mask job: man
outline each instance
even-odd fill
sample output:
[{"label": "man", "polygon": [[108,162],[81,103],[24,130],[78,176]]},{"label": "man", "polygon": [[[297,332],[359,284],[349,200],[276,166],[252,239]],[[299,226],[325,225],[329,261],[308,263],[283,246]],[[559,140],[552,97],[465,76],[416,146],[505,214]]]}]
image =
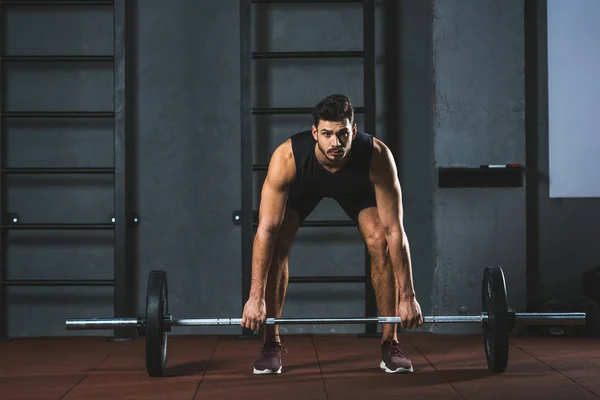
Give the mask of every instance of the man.
[{"label": "man", "polygon": [[[400,316],[403,330],[413,328],[423,324],[420,306],[416,300],[408,241],[403,226],[401,190],[392,153],[383,142],[368,134],[358,132],[354,119],[354,111],[349,98],[345,95],[335,94],[322,100],[313,110],[313,129],[292,136],[279,146],[272,155],[266,179],[262,188],[258,224],[253,249],[252,279],[249,299],[244,307],[241,326],[253,330],[259,329],[266,318],[281,318],[288,281],[288,260],[293,239],[300,224],[313,210],[322,198],[328,197],[335,199],[352,220],[356,222],[367,247],[371,260],[371,277],[380,316]],[[383,324],[380,368],[389,373],[413,372],[412,363],[399,347],[396,324]],[[254,366],[254,374],[282,373],[281,346],[278,326],[267,325],[265,329],[264,343],[261,354]]]}]

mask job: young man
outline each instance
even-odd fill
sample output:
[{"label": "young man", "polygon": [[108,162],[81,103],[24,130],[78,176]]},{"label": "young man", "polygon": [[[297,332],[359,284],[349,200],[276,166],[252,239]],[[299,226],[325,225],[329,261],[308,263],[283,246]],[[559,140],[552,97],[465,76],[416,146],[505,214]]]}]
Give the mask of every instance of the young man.
[{"label": "young man", "polygon": [[[403,329],[414,328],[423,324],[420,306],[416,300],[408,241],[403,226],[401,191],[394,159],[390,151],[383,142],[368,134],[358,132],[354,120],[354,111],[349,98],[345,95],[335,94],[322,100],[313,111],[314,124],[311,130],[295,134],[279,146],[273,153],[261,194],[258,226],[254,241],[251,289],[249,299],[244,307],[241,326],[253,330],[259,329],[266,318],[281,318],[288,280],[288,260],[294,236],[300,224],[325,196],[335,199],[352,220],[356,222],[367,247],[371,260],[371,277],[380,316],[400,316]],[[412,363],[399,347],[396,324],[383,324],[380,368],[389,373],[413,372]],[[261,354],[254,366],[254,374],[282,373],[281,348],[278,326],[265,326],[265,340]]]}]

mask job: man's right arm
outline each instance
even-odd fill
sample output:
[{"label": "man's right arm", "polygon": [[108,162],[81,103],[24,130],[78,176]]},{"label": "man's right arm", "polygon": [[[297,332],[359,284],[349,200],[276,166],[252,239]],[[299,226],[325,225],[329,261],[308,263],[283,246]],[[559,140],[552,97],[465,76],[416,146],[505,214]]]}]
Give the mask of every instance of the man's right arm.
[{"label": "man's right arm", "polygon": [[253,247],[252,270],[252,280],[250,292],[250,298],[264,299],[268,273],[279,229],[284,217],[289,188],[295,177],[295,164],[289,139],[277,148],[273,154],[270,161],[267,176],[262,188],[259,212],[259,219]]}]

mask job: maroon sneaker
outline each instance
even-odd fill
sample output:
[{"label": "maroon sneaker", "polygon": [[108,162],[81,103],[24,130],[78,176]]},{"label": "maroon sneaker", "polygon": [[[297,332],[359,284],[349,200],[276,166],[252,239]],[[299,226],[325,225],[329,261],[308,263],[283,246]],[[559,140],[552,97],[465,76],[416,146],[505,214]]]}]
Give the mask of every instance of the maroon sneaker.
[{"label": "maroon sneaker", "polygon": [[379,367],[387,373],[408,373],[413,372],[413,368],[412,363],[408,357],[402,351],[399,346],[399,343],[390,339],[382,344],[381,348],[382,350],[382,360]]},{"label": "maroon sneaker", "polygon": [[261,353],[254,365],[253,374],[280,374],[282,370],[281,353],[281,344],[275,341],[266,341],[263,346]]}]

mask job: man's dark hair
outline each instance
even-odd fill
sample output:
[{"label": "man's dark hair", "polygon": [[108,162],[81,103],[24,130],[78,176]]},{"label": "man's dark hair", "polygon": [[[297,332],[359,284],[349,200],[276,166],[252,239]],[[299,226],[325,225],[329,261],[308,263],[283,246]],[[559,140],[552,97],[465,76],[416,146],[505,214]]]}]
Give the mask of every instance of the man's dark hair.
[{"label": "man's dark hair", "polygon": [[354,122],[354,111],[349,97],[342,94],[332,94],[319,102],[314,109],[312,114],[313,116],[314,126],[317,127],[320,120],[336,122],[345,122],[345,118],[349,120],[352,125]]}]

